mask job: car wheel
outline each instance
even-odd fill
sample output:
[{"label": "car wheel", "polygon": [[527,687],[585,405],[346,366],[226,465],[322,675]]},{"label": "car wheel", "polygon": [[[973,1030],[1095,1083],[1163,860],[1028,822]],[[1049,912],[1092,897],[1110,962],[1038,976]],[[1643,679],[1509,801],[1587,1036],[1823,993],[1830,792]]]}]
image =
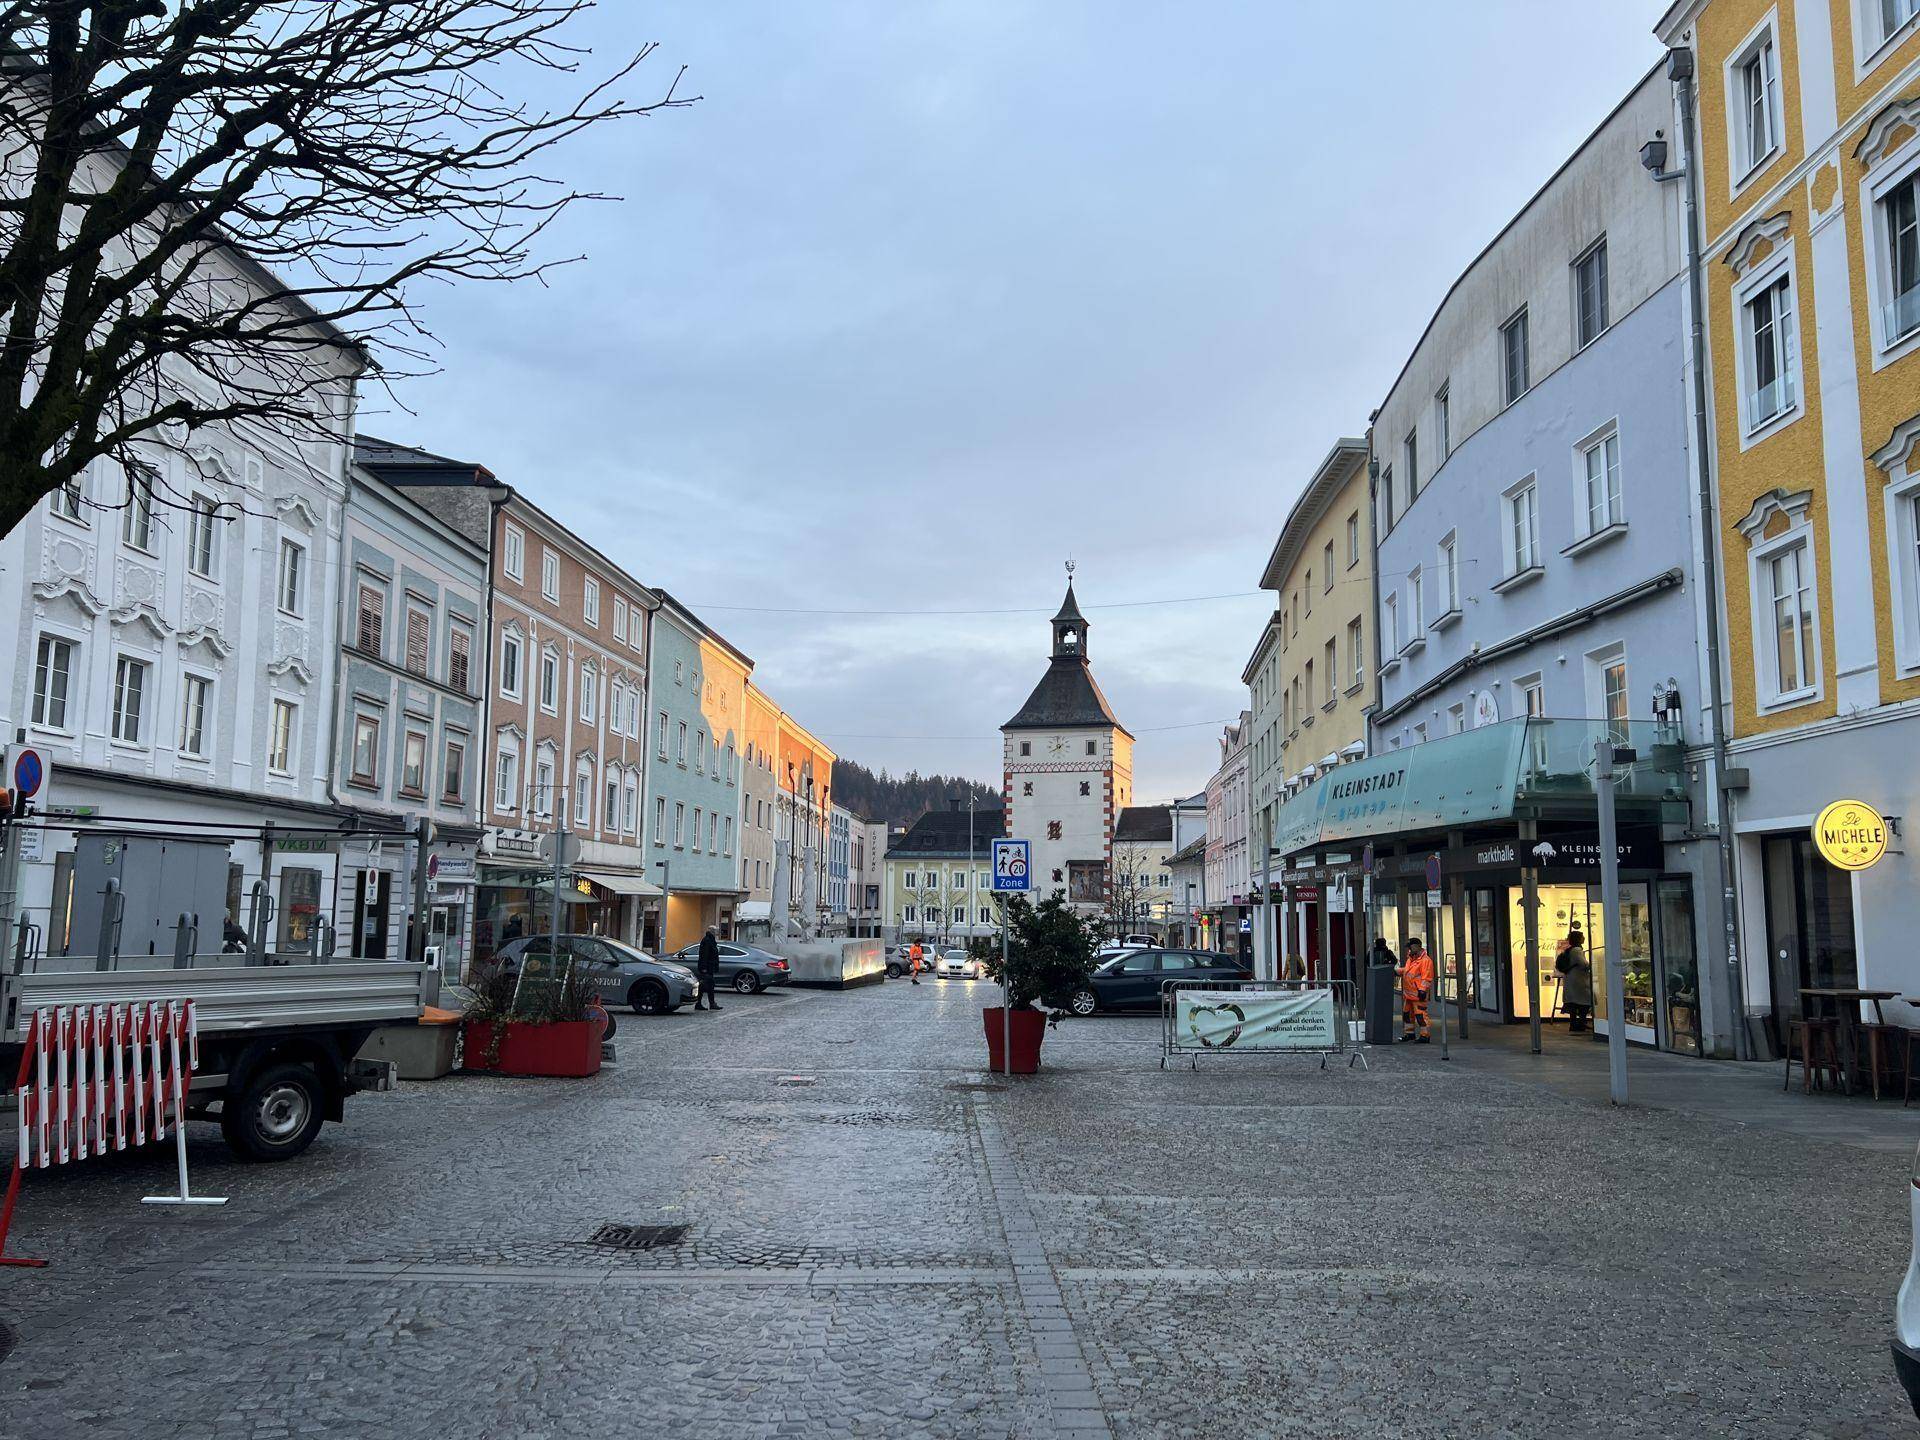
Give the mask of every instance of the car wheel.
[{"label": "car wheel", "polygon": [[1073,1015],[1084,1018],[1094,1015],[1098,1008],[1097,994],[1089,988],[1082,988],[1074,991],[1068,998],[1067,1008]]},{"label": "car wheel", "polygon": [[901,978],[904,974],[904,968],[896,963],[890,962],[885,967],[887,976],[894,979]]},{"label": "car wheel", "polygon": [[667,997],[664,987],[657,982],[649,980],[636,981],[628,993],[628,1004],[637,1014],[652,1015],[664,1013],[668,1008]]},{"label": "car wheel", "polygon": [[603,1013],[606,1019],[606,1025],[603,1035],[603,1040],[609,1040],[613,1038],[616,1032],[617,1026],[615,1018],[610,1011],[606,1011],[603,1006]]},{"label": "car wheel", "polygon": [[311,1143],[322,1126],[324,1099],[321,1081],[313,1069],[303,1064],[288,1063],[266,1067],[249,1080],[242,1094],[228,1098],[222,1106],[221,1125],[226,1143],[245,1160],[263,1162],[285,1161],[300,1155]]},{"label": "car wheel", "polygon": [[759,979],[756,973],[750,970],[743,969],[736,974],[733,983],[733,987],[737,993],[748,995],[754,994],[760,990],[761,986]]}]

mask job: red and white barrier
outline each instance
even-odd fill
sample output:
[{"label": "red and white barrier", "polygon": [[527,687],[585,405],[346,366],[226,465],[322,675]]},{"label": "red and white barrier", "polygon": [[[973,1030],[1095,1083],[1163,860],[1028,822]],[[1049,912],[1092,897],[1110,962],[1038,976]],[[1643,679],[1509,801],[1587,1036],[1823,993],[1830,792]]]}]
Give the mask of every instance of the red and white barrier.
[{"label": "red and white barrier", "polygon": [[143,1203],[221,1205],[226,1199],[191,1195],[185,1145],[186,1100],[198,1059],[196,1003],[191,999],[56,1007],[32,1012],[16,1085],[19,1106],[17,1154],[0,1210],[0,1265],[37,1265],[45,1262],[6,1258],[4,1248],[23,1173],[146,1145],[150,1118],[153,1141],[165,1141],[170,1127],[175,1141],[179,1194],[143,1197]]}]

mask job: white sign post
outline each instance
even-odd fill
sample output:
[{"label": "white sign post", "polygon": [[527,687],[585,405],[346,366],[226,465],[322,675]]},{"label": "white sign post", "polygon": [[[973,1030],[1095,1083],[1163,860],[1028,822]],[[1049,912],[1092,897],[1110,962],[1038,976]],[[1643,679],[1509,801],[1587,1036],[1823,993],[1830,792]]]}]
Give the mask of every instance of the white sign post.
[{"label": "white sign post", "polygon": [[[1031,846],[1028,840],[996,839],[991,842],[992,890],[997,896],[1024,893],[1031,889]],[[1010,947],[1007,901],[1002,901],[1002,982],[1003,1038],[1002,1060],[1003,1072],[1011,1077],[1010,1015],[1011,1011],[1007,969]]]}]

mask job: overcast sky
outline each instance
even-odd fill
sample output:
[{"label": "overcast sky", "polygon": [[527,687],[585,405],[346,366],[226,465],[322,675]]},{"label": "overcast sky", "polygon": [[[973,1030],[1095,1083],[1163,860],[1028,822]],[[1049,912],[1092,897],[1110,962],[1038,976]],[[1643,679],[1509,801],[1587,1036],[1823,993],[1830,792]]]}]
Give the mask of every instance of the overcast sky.
[{"label": "overcast sky", "polygon": [[[1252,591],[1287,507],[1336,435],[1359,434],[1451,280],[1657,58],[1655,3],[1578,6],[1517,0],[1324,6],[1256,0],[1171,6],[1135,0],[612,0],[577,33],[603,61],[652,39],[662,46],[631,89],[660,87],[682,63],[699,104],[576,141],[551,164],[576,184],[625,198],[571,213],[550,248],[588,255],[544,288],[474,286],[427,296],[446,370],[402,392],[415,414],[369,414],[366,429],[487,464],[746,650],[765,689],[844,754],[878,768],[961,771],[998,785],[1000,726],[1040,676],[1067,556],[1075,559],[1095,673],[1136,744],[1136,797],[1143,802],[1199,790],[1216,765],[1218,728],[1247,702],[1238,678],[1270,602],[1134,603]],[[887,614],[1022,609],[1021,614]]]}]

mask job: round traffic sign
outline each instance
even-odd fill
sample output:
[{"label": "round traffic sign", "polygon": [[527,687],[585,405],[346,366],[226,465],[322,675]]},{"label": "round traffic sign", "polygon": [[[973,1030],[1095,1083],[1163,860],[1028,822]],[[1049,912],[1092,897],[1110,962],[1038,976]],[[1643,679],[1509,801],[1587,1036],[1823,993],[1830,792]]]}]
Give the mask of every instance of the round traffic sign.
[{"label": "round traffic sign", "polygon": [[1441,857],[1437,854],[1430,854],[1425,863],[1425,874],[1428,890],[1438,890],[1441,885]]},{"label": "round traffic sign", "polygon": [[25,748],[16,755],[13,768],[14,789],[24,799],[37,793],[43,783],[44,775],[43,763],[37,751]]}]

